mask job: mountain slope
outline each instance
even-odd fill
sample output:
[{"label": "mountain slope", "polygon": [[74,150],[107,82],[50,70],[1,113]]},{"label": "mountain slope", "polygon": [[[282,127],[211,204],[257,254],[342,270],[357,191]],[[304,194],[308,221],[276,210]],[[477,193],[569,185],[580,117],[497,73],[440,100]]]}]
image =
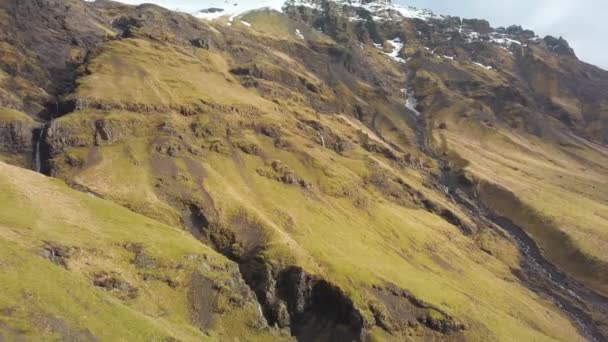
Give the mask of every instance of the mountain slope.
[{"label": "mountain slope", "polygon": [[181,340],[220,340],[234,336],[249,335],[253,338],[274,340],[280,336],[255,329],[265,324],[257,309],[253,296],[242,281],[236,266],[183,232],[138,215],[108,202],[70,189],[60,182],[1,163],[0,168],[1,212],[0,263],[3,274],[0,284],[3,290],[0,299],[0,336],[8,340],[17,338],[40,339],[108,340],[125,338],[139,340],[175,338]]},{"label": "mountain slope", "polygon": [[[250,335],[271,339],[289,335],[300,341],[405,340],[604,340],[608,330],[607,269],[608,213],[606,127],[606,72],[578,61],[566,43],[516,27],[492,29],[486,21],[437,16],[428,12],[395,7],[383,1],[354,5],[344,1],[287,1],[280,12],[268,8],[208,21],[148,4],[134,7],[107,1],[68,3],[102,27],[99,38],[73,66],[68,89],[42,88],[57,99],[54,115],[16,103],[6,103],[0,117],[0,157],[10,163],[26,166],[34,153],[40,160],[41,171],[109,202],[76,193],[39,176],[2,164],[5,212],[0,224],[6,227],[7,247],[39,266],[46,262],[33,255],[48,241],[79,252],[65,262],[68,272],[49,263],[55,282],[75,281],[84,293],[100,294],[90,283],[109,284],[119,299],[108,311],[132,307],[135,319],[152,320],[149,335],[134,335],[134,339],[156,338],[163,334],[182,340]],[[209,286],[191,273],[199,259],[184,258],[184,254],[208,254],[230,266],[216,251],[233,261],[229,285],[221,288],[217,305],[243,306],[242,312],[217,306],[215,323],[188,310],[209,304],[190,288]],[[185,269],[154,271],[149,276],[155,287],[149,287],[129,258],[145,262],[141,249],[162,265],[184,264]],[[66,315],[72,334],[87,334],[103,340],[112,339],[91,323]],[[18,326],[32,323],[22,318],[0,325],[0,330],[19,335]],[[57,222],[94,222],[77,235]],[[89,239],[111,257],[80,251]],[[226,279],[221,268],[211,267],[206,279]],[[53,228],[38,238],[40,223],[20,221],[30,217]],[[42,71],[50,64],[40,56],[31,60]],[[38,16],[54,2],[36,2]],[[25,37],[42,28],[35,27],[19,31]],[[55,193],[65,194],[38,210]],[[81,32],[68,26],[66,38]],[[129,288],[138,288],[137,297],[129,298]],[[256,317],[255,299],[265,318]],[[16,17],[15,5],[2,9]],[[35,46],[22,53],[40,55]],[[160,303],[144,303],[155,298],[168,298]],[[17,69],[12,77],[30,77]],[[15,234],[34,224],[35,231]],[[26,333],[39,334],[36,324]],[[43,302],[51,310],[58,304]],[[128,336],[117,328],[115,336]]]}]

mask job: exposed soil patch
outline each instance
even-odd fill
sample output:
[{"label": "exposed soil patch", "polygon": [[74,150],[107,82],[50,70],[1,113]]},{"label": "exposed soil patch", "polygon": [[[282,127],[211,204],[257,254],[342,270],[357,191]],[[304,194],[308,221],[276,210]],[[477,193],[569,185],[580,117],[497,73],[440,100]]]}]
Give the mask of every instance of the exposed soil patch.
[{"label": "exposed soil patch", "polygon": [[252,142],[244,141],[239,141],[232,144],[236,147],[242,151],[243,153],[251,155],[261,155],[262,153],[262,149],[256,144]]},{"label": "exposed soil patch", "polygon": [[[249,306],[254,310],[253,304],[257,305],[254,294],[249,288],[241,276],[238,269],[235,264],[226,264],[222,269],[217,269],[218,266],[211,266],[218,271],[222,272],[228,277],[223,279],[215,279],[207,277],[204,273],[196,271],[190,275],[187,286],[188,288],[187,296],[191,320],[197,327],[203,331],[207,330],[211,327],[216,316],[220,316],[237,308],[239,309]],[[258,315],[252,315],[247,324],[256,329],[261,329],[267,327],[266,322],[258,306]],[[200,265],[206,265],[202,260]],[[203,270],[207,267],[201,267]]]},{"label": "exposed soil patch", "polygon": [[45,242],[43,248],[37,253],[42,257],[52,262],[65,268],[67,268],[67,260],[75,253],[77,249],[73,247],[69,247],[53,242]]},{"label": "exposed soil patch", "polygon": [[82,341],[85,342],[96,342],[101,341],[88,330],[86,329],[83,330],[72,327],[63,319],[46,314],[42,312],[32,314],[31,318],[32,322],[42,330],[48,332],[59,335],[61,341],[78,342]]},{"label": "exposed soil patch", "polygon": [[134,287],[115,273],[100,272],[92,274],[92,282],[94,286],[99,287],[107,291],[116,295],[123,300],[136,298],[138,295],[138,289]]},{"label": "exposed soil patch", "polygon": [[126,249],[134,254],[134,259],[133,257],[132,262],[136,268],[149,270],[158,268],[159,266],[157,260],[150,256],[146,254],[144,248],[141,244],[135,243],[126,243],[124,247]]},{"label": "exposed soil patch", "polygon": [[425,329],[429,329],[442,335],[447,336],[458,334],[466,329],[465,325],[458,322],[448,314],[416,298],[409,292],[390,284],[383,287],[379,286],[374,286],[371,291],[380,302],[382,306],[372,306],[371,309],[374,314],[377,325],[391,333],[423,327]]},{"label": "exposed soil patch", "polygon": [[256,170],[259,175],[264,177],[278,181],[288,185],[297,185],[304,189],[310,189],[312,186],[312,184],[299,177],[289,166],[282,162],[278,160],[275,160],[268,162],[266,167],[262,168]]},{"label": "exposed soil patch", "polygon": [[328,127],[324,125],[320,122],[315,120],[307,120],[302,122],[313,129],[315,135],[314,140],[320,145],[325,148],[331,149],[337,153],[342,154],[353,149],[354,145],[348,140],[337,134],[332,130]]},{"label": "exposed soil patch", "polygon": [[86,158],[85,165],[90,167],[95,165],[101,162],[102,160],[100,149],[98,146],[93,146],[88,150]]},{"label": "exposed soil patch", "polygon": [[218,296],[218,292],[214,287],[213,282],[209,279],[198,273],[195,273],[191,276],[188,293],[188,302],[190,307],[191,319],[196,326],[201,330],[205,330],[209,328],[213,320],[214,310]]}]

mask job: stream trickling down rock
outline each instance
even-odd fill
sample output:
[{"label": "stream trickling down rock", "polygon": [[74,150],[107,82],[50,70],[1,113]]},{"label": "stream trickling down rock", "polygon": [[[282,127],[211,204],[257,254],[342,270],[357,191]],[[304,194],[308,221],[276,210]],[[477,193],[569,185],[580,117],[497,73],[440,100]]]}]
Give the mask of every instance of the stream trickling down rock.
[{"label": "stream trickling down rock", "polygon": [[567,276],[543,257],[536,243],[523,229],[504,217],[497,216],[488,211],[476,196],[470,196],[451,180],[451,170],[447,161],[440,157],[428,146],[427,137],[427,124],[425,114],[415,109],[415,126],[416,146],[425,154],[438,162],[441,174],[436,185],[439,190],[445,193],[451,201],[470,216],[493,224],[508,234],[517,245],[522,257],[521,269],[524,274],[519,277],[523,285],[552,302],[567,315],[579,330],[582,336],[590,341],[597,342],[608,341],[608,336],[604,336],[598,328],[598,324],[592,317],[590,311],[608,313],[608,299]]},{"label": "stream trickling down rock", "polygon": [[41,143],[45,136],[45,134],[47,123],[43,124],[39,130],[38,136],[37,136],[35,145],[34,156],[34,170],[39,173],[41,173],[42,169],[41,153],[40,150]]}]

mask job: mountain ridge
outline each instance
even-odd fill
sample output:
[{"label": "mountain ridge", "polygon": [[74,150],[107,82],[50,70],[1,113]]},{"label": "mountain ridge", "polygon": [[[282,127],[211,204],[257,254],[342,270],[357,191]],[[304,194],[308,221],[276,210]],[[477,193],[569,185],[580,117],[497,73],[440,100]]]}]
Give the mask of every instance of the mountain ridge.
[{"label": "mountain ridge", "polygon": [[[0,118],[0,160],[30,168],[34,157],[41,159],[41,171],[88,195],[70,192],[67,198],[93,195],[146,217],[151,236],[143,242],[133,237],[112,248],[120,255],[103,274],[68,267],[65,274],[109,293],[120,304],[153,316],[140,301],[148,295],[129,298],[129,293],[148,291],[148,281],[179,299],[180,306],[166,307],[181,323],[168,334],[188,341],[201,333],[215,340],[247,332],[266,340],[282,337],[301,341],[368,340],[602,340],[606,337],[607,221],[602,214],[608,206],[606,132],[606,74],[578,61],[568,50],[553,51],[554,41],[534,39],[534,34],[517,27],[497,31],[481,20],[433,19],[378,20],[366,8],[337,7],[327,2],[323,10],[300,5],[280,12],[263,10],[207,21],[152,5],[130,6],[107,1],[11,1],[2,7],[3,28],[39,15],[46,18],[1,39],[16,58],[1,58],[2,81],[23,79],[21,87],[2,86]],[[191,244],[213,250],[232,270],[232,281],[222,280],[220,271],[206,275],[219,289],[220,297],[199,277],[173,285],[173,274],[134,271],[127,257],[145,266],[150,260],[124,242],[144,243],[144,255],[167,234],[163,227],[174,227]],[[4,189],[30,189],[29,182],[45,189],[54,181],[0,163]],[[249,311],[241,318],[228,315],[223,300],[238,306],[241,280],[254,295],[244,297]],[[85,248],[56,230],[50,261],[64,254],[62,246]],[[56,60],[49,62],[45,45],[26,45],[32,35],[58,50]],[[58,209],[29,215],[39,230]],[[114,212],[130,219],[124,209],[93,212],[94,222],[108,220]],[[11,315],[0,310],[0,331],[13,333]],[[0,218],[3,227],[20,217],[15,208]],[[31,325],[30,336],[41,336],[44,323],[21,321]],[[100,229],[112,241],[124,224]],[[20,202],[35,201],[30,190],[19,190]],[[38,240],[36,248],[19,252],[34,257],[44,244]],[[257,303],[264,319],[250,321]],[[146,225],[140,225],[137,233],[146,237]],[[9,195],[3,205],[16,208]],[[160,264],[176,262],[171,256]],[[169,250],[165,243],[156,252]],[[71,16],[54,15],[66,10]]]}]

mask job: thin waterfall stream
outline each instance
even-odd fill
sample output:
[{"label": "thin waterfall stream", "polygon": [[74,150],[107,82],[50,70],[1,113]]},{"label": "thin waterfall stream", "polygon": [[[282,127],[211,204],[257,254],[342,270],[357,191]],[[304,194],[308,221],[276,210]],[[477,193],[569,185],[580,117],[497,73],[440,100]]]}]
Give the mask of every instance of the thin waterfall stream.
[{"label": "thin waterfall stream", "polygon": [[439,163],[441,175],[438,180],[437,187],[447,195],[453,203],[473,217],[478,217],[481,221],[488,220],[487,222],[495,225],[512,237],[516,243],[523,257],[522,270],[525,276],[522,280],[525,286],[551,301],[567,315],[587,340],[594,342],[605,341],[605,337],[599,330],[596,322],[590,313],[585,308],[600,312],[608,312],[608,299],[567,276],[543,257],[535,241],[525,233],[523,229],[504,217],[497,217],[487,210],[478,198],[468,196],[465,191],[461,191],[451,179],[451,170],[447,161],[436,154],[427,142],[427,124],[425,115],[416,108],[407,108],[414,113],[416,138],[416,144],[421,151]]},{"label": "thin waterfall stream", "polygon": [[38,132],[36,139],[34,151],[33,166],[34,171],[41,173],[42,169],[41,144],[46,134],[47,123],[43,123],[45,124],[42,124],[41,128],[37,130]]}]

